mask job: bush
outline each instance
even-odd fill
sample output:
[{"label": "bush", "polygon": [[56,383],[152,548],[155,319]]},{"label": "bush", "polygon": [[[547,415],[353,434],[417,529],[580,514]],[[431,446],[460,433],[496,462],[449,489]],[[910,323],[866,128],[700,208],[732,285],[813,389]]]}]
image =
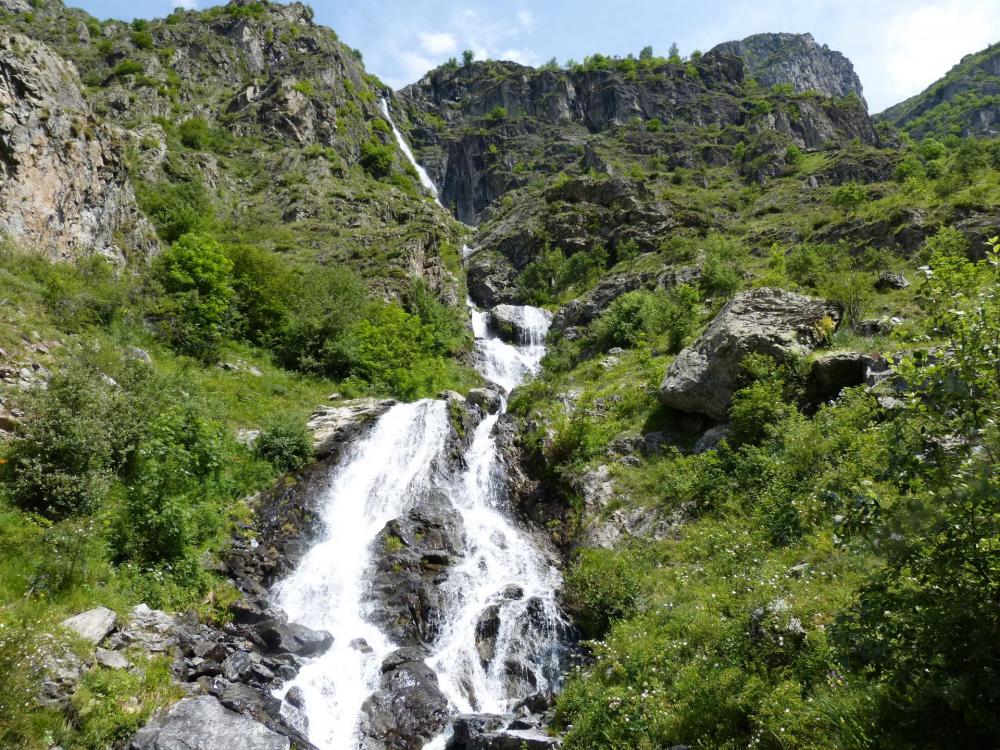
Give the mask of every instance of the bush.
[{"label": "bush", "polygon": [[681,350],[697,325],[701,300],[699,292],[696,288],[686,284],[681,284],[667,291],[666,305],[663,315],[663,323],[668,336],[667,348],[669,353],[676,353]]},{"label": "bush", "polygon": [[844,320],[847,325],[854,327],[863,320],[869,309],[873,295],[873,280],[870,274],[853,271],[843,271],[829,274],[822,283],[821,288],[825,297],[839,304],[844,312]]},{"label": "bush", "polygon": [[634,347],[663,330],[665,314],[665,301],[663,297],[652,292],[641,290],[626,293],[613,300],[606,310],[591,326],[591,334],[600,347],[605,350],[614,347]]},{"label": "bush", "polygon": [[706,295],[728,298],[734,295],[742,285],[742,275],[749,259],[749,254],[745,246],[737,240],[712,232],[706,239],[704,245],[704,254],[700,284]]},{"label": "bush", "polygon": [[313,458],[313,442],[310,434],[301,420],[287,415],[283,415],[274,418],[267,423],[254,445],[254,451],[259,458],[268,462],[278,472],[283,474],[298,468]]},{"label": "bush", "polygon": [[867,200],[867,192],[864,186],[858,183],[852,182],[848,182],[834,189],[832,193],[831,200],[832,205],[849,213],[854,211],[863,203]]},{"label": "bush", "polygon": [[[107,376],[94,366],[82,364],[53,375],[47,388],[33,391],[24,398],[23,407],[26,417],[9,449],[7,464],[3,466],[3,479],[14,502],[21,508],[54,519],[90,513],[103,501],[115,477],[124,471],[133,459],[143,425],[138,418],[142,411],[127,391],[110,383]],[[136,369],[133,377],[142,378],[141,370]]]},{"label": "bush", "polygon": [[632,569],[631,560],[626,556],[612,551],[597,549],[583,550],[578,561],[565,577],[565,605],[572,614],[584,637],[594,639],[603,637],[609,630],[613,622],[629,615],[633,612],[639,594],[638,581]]},{"label": "bush", "polygon": [[198,403],[188,399],[165,409],[152,420],[137,455],[136,466],[129,479],[111,523],[111,537],[114,562],[131,561],[146,566],[173,564],[184,558],[203,540],[222,525],[217,517],[220,509],[211,507],[215,494],[210,484],[218,478],[222,467],[224,432],[220,424],[204,416]]},{"label": "bush", "polygon": [[250,245],[234,245],[225,247],[225,252],[232,264],[232,284],[234,295],[231,322],[233,335],[249,342],[264,346],[272,346],[276,344],[287,324],[287,320],[295,297],[297,280],[294,271],[285,260],[275,253]]},{"label": "bush", "polygon": [[160,336],[176,351],[207,361],[217,356],[218,348],[227,332],[233,298],[232,275],[233,265],[220,244],[206,234],[188,234],[183,236],[155,260],[153,279],[161,293],[152,305],[151,312]]},{"label": "bush", "polygon": [[212,207],[203,185],[198,178],[178,183],[163,181],[150,186],[141,186],[137,192],[140,206],[153,222],[161,239],[167,242],[174,242],[185,234],[204,231],[212,224]]},{"label": "bush", "polygon": [[149,50],[153,48],[154,42],[152,34],[145,30],[137,30],[132,33],[131,40],[134,46],[142,50]]},{"label": "bush", "polygon": [[381,144],[374,141],[370,141],[362,144],[360,164],[372,176],[378,179],[386,177],[391,174],[395,158],[394,150],[390,146]]},{"label": "bush", "polygon": [[129,59],[124,59],[117,64],[113,71],[113,75],[117,77],[121,77],[143,73],[144,67],[141,62]]}]

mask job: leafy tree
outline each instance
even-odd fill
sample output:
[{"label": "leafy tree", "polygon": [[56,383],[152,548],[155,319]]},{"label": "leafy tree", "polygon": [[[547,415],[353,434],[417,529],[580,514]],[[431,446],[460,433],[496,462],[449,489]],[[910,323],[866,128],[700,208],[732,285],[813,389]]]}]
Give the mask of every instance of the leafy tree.
[{"label": "leafy tree", "polygon": [[679,48],[676,42],[673,42],[669,49],[668,58],[671,63],[679,63],[681,60]]},{"label": "leafy tree", "polygon": [[467,67],[471,65],[475,58],[475,53],[471,50],[467,50],[469,49],[463,51],[462,55],[463,65]]},{"label": "leafy tree", "polygon": [[200,179],[192,179],[177,183],[163,181],[150,186],[141,186],[137,192],[140,206],[153,222],[161,239],[172,243],[185,234],[204,231],[212,224],[212,208],[206,191]]},{"label": "leafy tree", "polygon": [[643,47],[639,55],[639,60],[644,61],[649,61],[653,59],[654,53],[653,46],[648,46]]},{"label": "leafy tree", "polygon": [[289,266],[287,262],[276,254],[251,245],[235,245],[225,247],[225,252],[232,264],[232,285],[234,294],[231,325],[234,335],[256,344],[270,346],[279,338],[285,325],[295,293],[296,281],[295,273]]},{"label": "leafy tree", "polygon": [[382,144],[375,141],[370,141],[362,144],[360,164],[369,174],[378,179],[388,177],[391,173],[395,158],[394,150],[391,146]]},{"label": "leafy tree", "polygon": [[154,270],[154,281],[163,292],[154,303],[152,313],[161,336],[176,350],[207,361],[216,356],[218,347],[227,331],[234,294],[232,284],[233,264],[220,244],[209,236],[201,234],[186,234],[156,259]]}]

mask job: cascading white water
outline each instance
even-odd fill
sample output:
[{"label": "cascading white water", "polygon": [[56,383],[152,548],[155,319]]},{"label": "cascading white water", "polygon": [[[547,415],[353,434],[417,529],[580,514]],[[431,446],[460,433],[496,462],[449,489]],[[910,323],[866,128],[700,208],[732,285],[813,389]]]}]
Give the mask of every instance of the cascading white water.
[{"label": "cascading white water", "polygon": [[438,198],[438,191],[434,183],[427,172],[417,161],[409,145],[396,125],[391,115],[387,100],[383,97],[380,101],[380,108],[383,115],[388,122],[396,139],[397,143],[407,159],[417,172],[418,178],[422,186],[426,188],[440,205]]},{"label": "cascading white water", "polygon": [[[500,414],[486,417],[478,427],[466,458],[467,470],[450,498],[462,517],[467,540],[464,562],[451,572],[446,588],[450,610],[442,620],[449,624],[434,645],[433,655],[427,662],[438,674],[442,691],[460,712],[503,713],[515,699],[527,697],[509,684],[512,663],[531,672],[530,681],[539,692],[553,689],[552,679],[558,672],[558,646],[562,619],[555,597],[560,584],[560,574],[545,558],[527,533],[510,522],[504,502],[502,469],[492,432]],[[477,347],[481,354],[484,377],[508,390],[522,382],[526,376],[536,371],[544,351],[543,341],[549,325],[548,315],[535,308],[521,308],[529,342],[523,346],[512,346],[489,334],[484,314],[470,304]],[[485,611],[494,608],[497,631],[492,657],[485,665],[477,648],[477,628]]]},{"label": "cascading white water", "polygon": [[[510,519],[503,492],[504,476],[492,430],[501,414],[486,416],[476,429],[461,472],[449,476],[444,454],[450,427],[446,402],[427,400],[394,407],[381,417],[366,438],[352,446],[332,473],[321,503],[325,535],[303,558],[294,573],[276,586],[272,596],[293,622],[328,631],[335,637],[331,650],[306,664],[281,693],[296,685],[302,691],[310,741],[324,750],[347,750],[358,747],[358,728],[364,702],[378,687],[381,661],[398,646],[370,618],[367,574],[373,562],[373,542],[388,522],[400,517],[434,490],[442,491],[463,520],[463,550],[442,586],[441,630],[429,646],[428,664],[438,676],[440,689],[456,712],[504,712],[531,693],[558,688],[561,637],[565,625],[555,599],[561,576],[528,534]],[[488,331],[488,315],[469,304],[482,376],[508,393],[539,369],[550,319],[545,311],[529,307],[514,309],[525,339],[519,346],[506,343]],[[395,126],[384,98],[380,105],[404,153],[416,169],[422,183],[437,197],[437,190]],[[485,616],[492,624],[491,653],[483,654],[477,629]],[[429,750],[445,747],[446,734],[426,745]],[[463,246],[463,258],[472,252]]]},{"label": "cascading white water", "polygon": [[[341,750],[352,747],[361,705],[375,687],[382,659],[394,648],[383,633],[365,619],[365,576],[371,560],[371,542],[386,523],[402,514],[433,481],[434,459],[442,453],[449,424],[444,401],[426,401],[397,405],[381,417],[367,438],[354,445],[333,472],[322,508],[325,537],[306,554],[293,574],[278,585],[273,596],[292,621],[333,633],[335,640],[331,649],[302,668],[294,683],[303,690],[311,740],[322,748]],[[371,650],[356,648],[362,638]]]}]

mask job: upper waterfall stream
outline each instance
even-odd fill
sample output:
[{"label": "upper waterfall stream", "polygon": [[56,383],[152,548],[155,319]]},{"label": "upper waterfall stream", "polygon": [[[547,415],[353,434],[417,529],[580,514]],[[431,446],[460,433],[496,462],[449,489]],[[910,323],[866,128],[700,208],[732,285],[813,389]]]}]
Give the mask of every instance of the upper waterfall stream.
[{"label": "upper waterfall stream", "polygon": [[[437,609],[430,637],[422,643],[424,663],[432,670],[451,713],[504,713],[529,695],[558,688],[562,641],[566,626],[556,601],[561,576],[530,535],[511,518],[504,489],[505,479],[493,432],[510,391],[538,369],[550,320],[546,312],[528,306],[517,310],[524,341],[515,345],[501,340],[488,329],[488,313],[469,305],[481,374],[504,391],[500,412],[483,417],[460,461],[448,460],[449,405],[443,399],[396,405],[379,419],[365,438],[351,446],[331,472],[319,502],[323,522],[321,536],[289,577],[279,583],[272,593],[291,621],[331,632],[335,643],[326,653],[306,664],[283,692],[299,687],[310,740],[324,750],[346,750],[365,746],[361,730],[366,704],[380,688],[383,660],[404,644],[388,632],[371,590],[388,524],[429,506],[457,520],[459,544],[435,590]],[[426,172],[417,164],[382,100],[381,107],[405,155],[416,168],[423,184],[437,194]],[[488,651],[484,653],[482,630],[485,621],[491,632]],[[427,748],[445,748],[447,733],[429,742]]]}]

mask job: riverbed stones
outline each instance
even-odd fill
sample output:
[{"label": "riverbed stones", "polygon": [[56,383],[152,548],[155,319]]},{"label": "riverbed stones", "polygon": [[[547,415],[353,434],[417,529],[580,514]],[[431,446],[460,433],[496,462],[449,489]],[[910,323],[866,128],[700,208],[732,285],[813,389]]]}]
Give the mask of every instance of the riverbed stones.
[{"label": "riverbed stones", "polygon": [[761,288],[742,292],[727,303],[701,336],[690,346],[681,351],[668,369],[659,391],[660,400],[667,406],[681,411],[702,414],[716,420],[725,420],[738,381],[742,360],[750,353],[766,354],[782,361],[809,354],[824,336],[822,323],[827,317],[834,326],[841,316],[837,306],[824,300],[808,297],[779,289]]}]

